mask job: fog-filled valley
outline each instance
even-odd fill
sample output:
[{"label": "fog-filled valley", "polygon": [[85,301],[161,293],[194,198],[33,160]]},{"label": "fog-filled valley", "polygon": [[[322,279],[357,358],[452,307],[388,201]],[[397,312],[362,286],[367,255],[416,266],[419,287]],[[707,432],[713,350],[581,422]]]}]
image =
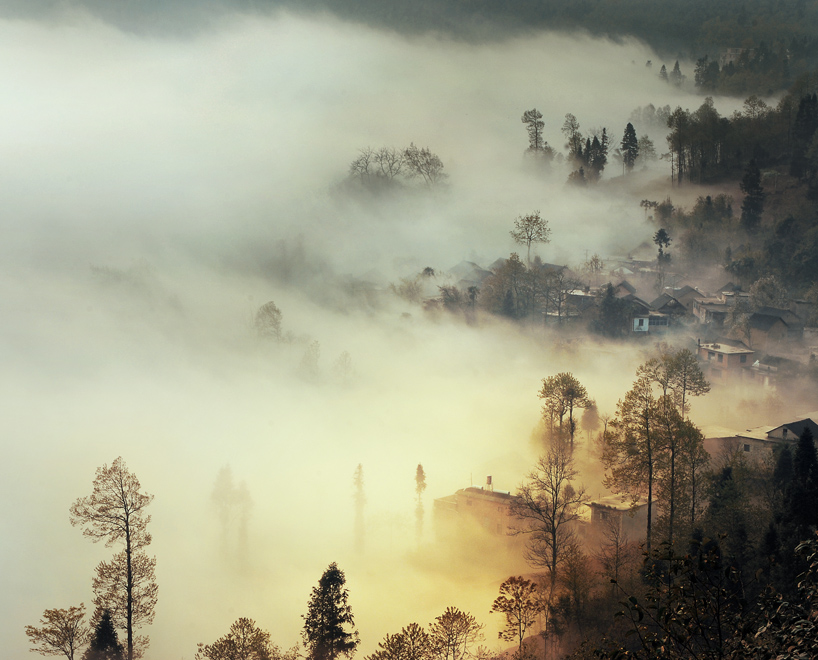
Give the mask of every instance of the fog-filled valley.
[{"label": "fog-filled valley", "polygon": [[[534,249],[544,262],[578,267],[593,253],[609,257],[655,252],[641,199],[670,195],[665,160],[625,178],[612,162],[597,187],[568,187],[568,165],[532,168],[522,112],[535,106],[543,114],[545,140],[562,152],[564,116],[573,113],[585,132],[606,127],[616,145],[634,108],[648,105],[697,108],[703,100],[686,87],[668,86],[644,62],[663,60],[641,43],[548,32],[478,44],[380,31],[328,17],[224,15],[218,27],[169,36],[122,31],[78,11],[40,20],[0,21],[0,76],[6,91],[0,110],[2,240],[0,289],[4,459],[0,465],[2,512],[0,628],[4,658],[28,657],[24,628],[46,608],[92,603],[91,574],[110,549],[89,543],[69,522],[70,503],[89,493],[95,470],[121,456],[155,500],[150,509],[159,598],[146,658],[193,658],[197,643],[214,641],[240,616],[253,617],[284,649],[298,643],[310,590],[331,561],[344,568],[364,657],[384,635],[414,621],[425,624],[453,604],[487,624],[485,646],[498,651],[499,615],[487,614],[502,580],[529,570],[522,559],[435,539],[432,501],[492,476],[498,490],[514,491],[541,452],[539,390],[543,377],[570,370],[587,388],[601,413],[613,415],[651,344],[615,342],[482,316],[475,322],[430,313],[393,293],[392,285],[432,267],[440,283],[464,259],[488,270],[497,259],[522,250],[508,234],[516,217],[538,209],[551,225],[551,242]],[[347,176],[361,148],[430,148],[445,165],[446,184],[429,188],[416,181],[371,192]],[[757,405],[765,394],[719,391],[692,405],[698,425],[766,424]],[[241,514],[224,523],[211,496],[224,467],[247,496]],[[589,493],[602,493],[602,471],[584,431],[578,441],[577,466]],[[282,341],[263,341],[256,333],[255,313],[270,300],[281,310]],[[364,542],[355,546],[353,474],[364,469]],[[427,472],[423,532],[416,533],[414,475],[419,463]],[[725,187],[674,191],[678,206]],[[742,99],[715,97],[715,105],[724,117],[742,107]],[[666,129],[646,128],[662,154]],[[809,393],[780,410],[802,412]]]}]

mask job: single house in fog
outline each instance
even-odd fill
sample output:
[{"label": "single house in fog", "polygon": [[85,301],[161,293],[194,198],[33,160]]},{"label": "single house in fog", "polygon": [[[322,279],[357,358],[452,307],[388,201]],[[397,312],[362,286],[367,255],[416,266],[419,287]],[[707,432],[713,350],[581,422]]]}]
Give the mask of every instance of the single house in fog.
[{"label": "single house in fog", "polygon": [[811,432],[813,439],[818,440],[818,425],[811,419],[807,418],[802,420],[788,423],[776,427],[767,432],[767,438],[773,442],[792,442],[797,440],[808,427]]},{"label": "single house in fog", "polygon": [[735,341],[726,342],[720,341],[709,343],[700,343],[697,350],[698,357],[702,364],[703,371],[708,379],[715,382],[724,382],[741,377],[741,370],[750,366],[753,362],[752,358],[754,351],[746,347],[743,343]]},{"label": "single house in fog", "polygon": [[722,327],[730,310],[738,301],[749,302],[749,294],[743,291],[735,284],[730,282],[717,289],[717,293],[709,296],[693,297],[692,312],[701,324],[713,325],[718,327]]},{"label": "single house in fog", "polygon": [[486,486],[463,488],[448,496],[434,500],[434,523],[438,534],[445,536],[456,535],[470,527],[479,526],[491,535],[508,535],[511,530],[519,526],[518,520],[512,513],[512,503],[516,496],[512,495],[508,492],[493,490],[491,477],[488,477]]},{"label": "single house in fog", "polygon": [[766,351],[791,341],[796,341],[803,338],[804,324],[798,316],[788,310],[766,307],[762,307],[751,315],[749,319],[749,342],[754,349]]},{"label": "single house in fog", "polygon": [[640,298],[632,294],[629,294],[620,298],[628,302],[631,310],[631,330],[636,333],[647,333],[650,329],[650,322],[651,308],[649,304]]},{"label": "single house in fog", "polygon": [[682,316],[686,314],[687,310],[684,305],[675,298],[667,293],[663,293],[649,304],[655,311],[674,316]]},{"label": "single house in fog", "polygon": [[818,425],[810,417],[802,420],[791,422],[774,427],[769,425],[752,428],[730,435],[722,433],[715,437],[706,437],[704,442],[705,448],[714,460],[718,460],[722,454],[731,454],[739,450],[755,460],[762,460],[772,452],[778,445],[795,443],[803,432],[808,427],[813,434],[813,438],[818,442]]}]

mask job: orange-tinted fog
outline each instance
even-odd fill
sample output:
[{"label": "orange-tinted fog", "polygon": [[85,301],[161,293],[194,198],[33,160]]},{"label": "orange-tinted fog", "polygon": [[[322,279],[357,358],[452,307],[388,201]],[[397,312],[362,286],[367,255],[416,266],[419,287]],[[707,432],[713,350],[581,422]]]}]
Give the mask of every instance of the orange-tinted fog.
[{"label": "orange-tinted fog", "polygon": [[[588,253],[623,254],[651,236],[637,197],[610,184],[582,193],[564,188],[566,172],[534,173],[525,167],[522,112],[535,106],[544,114],[546,140],[561,151],[564,113],[575,113],[584,130],[606,125],[615,144],[636,105],[699,106],[701,99],[663,84],[643,64],[655,56],[641,45],[551,34],[481,46],[428,38],[406,39],[332,21],[291,18],[225,20],[222,29],[177,39],[130,36],[77,13],[58,22],[0,22],[0,78],[6,91],[0,110],[2,241],[0,248],[0,330],[2,414],[0,632],[6,658],[28,656],[23,625],[36,624],[43,609],[91,602],[92,569],[111,552],[89,542],[68,523],[68,505],[90,492],[95,469],[121,455],[150,494],[159,599],[148,658],[193,658],[197,643],[216,640],[238,616],[251,616],[284,648],[297,643],[310,589],[333,560],[345,571],[364,654],[412,620],[425,625],[451,604],[471,612],[487,626],[485,645],[494,650],[499,620],[488,612],[501,580],[527,567],[495,553],[439,544],[433,532],[433,500],[492,475],[497,489],[514,490],[537,458],[531,430],[538,424],[540,379],[567,370],[583,381],[602,412],[613,414],[643,356],[640,350],[567,340],[485,319],[476,326],[424,317],[423,311],[388,295],[386,284],[430,266],[443,272],[465,258],[485,266],[516,249],[508,234],[514,217],[538,208],[552,225],[552,243],[536,250],[545,261],[578,265]],[[343,188],[347,168],[361,147],[408,146],[412,141],[439,154],[450,177],[447,188],[368,199]],[[244,536],[236,522],[224,532],[210,498],[215,481],[225,465],[252,500]],[[260,343],[251,324],[254,311],[270,299],[282,310],[286,343]],[[353,472],[363,465],[366,497],[364,551],[354,551]],[[419,462],[427,474],[424,536],[414,536],[414,473]],[[382,293],[373,301],[350,292],[349,278],[378,278]],[[313,340],[320,344],[318,380],[304,379],[300,360]],[[693,408],[717,424],[729,398],[715,393]],[[579,462],[590,493],[601,489],[594,458],[582,453]],[[346,350],[353,372],[340,379],[332,367]],[[723,115],[739,102],[716,100]],[[661,165],[641,180],[668,175]]]}]

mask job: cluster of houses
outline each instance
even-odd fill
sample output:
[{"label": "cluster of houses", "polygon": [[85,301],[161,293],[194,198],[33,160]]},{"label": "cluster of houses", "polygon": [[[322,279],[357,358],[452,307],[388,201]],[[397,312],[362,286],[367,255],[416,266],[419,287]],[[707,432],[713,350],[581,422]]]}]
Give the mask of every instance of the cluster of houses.
[{"label": "cluster of houses", "polygon": [[[808,321],[818,318],[816,304],[794,298],[781,307],[752,307],[750,293],[732,281],[713,288],[694,282],[684,283],[677,274],[659,272],[655,261],[618,260],[609,274],[614,278],[610,283],[615,298],[626,302],[628,331],[633,338],[661,338],[670,334],[696,342],[698,355],[709,380],[716,384],[744,380],[770,387],[782,379],[790,380],[807,372],[818,370],[818,328],[810,327]],[[599,319],[601,302],[608,285],[587,280],[602,279],[600,275],[573,273],[566,267],[552,264],[538,264],[542,268],[567,272],[567,281],[575,283],[575,287],[567,292],[564,308],[544,311],[544,323],[565,323],[590,327]],[[478,286],[491,273],[470,262],[463,262],[450,271],[460,287]],[[674,284],[662,287],[657,295],[657,281],[675,280]],[[494,270],[503,263],[502,259],[491,265]],[[742,310],[741,314],[730,314],[735,308]]]}]

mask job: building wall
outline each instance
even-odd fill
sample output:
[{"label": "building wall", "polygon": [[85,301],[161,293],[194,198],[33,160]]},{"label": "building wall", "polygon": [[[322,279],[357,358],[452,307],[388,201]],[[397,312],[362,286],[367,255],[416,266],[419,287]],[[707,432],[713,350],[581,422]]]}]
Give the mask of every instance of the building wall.
[{"label": "building wall", "polygon": [[[591,503],[589,506],[591,510],[590,528],[587,533],[598,541],[604,540],[607,527],[611,524],[617,525],[629,541],[639,541],[645,538],[647,519],[647,504],[641,504],[633,511],[625,505],[613,507],[597,503]],[[656,513],[656,505],[654,501],[654,518]]]},{"label": "building wall", "polygon": [[435,525],[441,532],[454,531],[460,526],[477,525],[490,534],[504,536],[517,525],[517,519],[511,514],[511,504],[513,496],[503,493],[496,493],[473,487],[458,490],[454,495],[434,500]]},{"label": "building wall", "polygon": [[773,348],[779,346],[787,341],[787,327],[782,321],[778,320],[769,330],[765,331],[751,328],[749,338],[751,347],[755,350],[768,351]]}]

